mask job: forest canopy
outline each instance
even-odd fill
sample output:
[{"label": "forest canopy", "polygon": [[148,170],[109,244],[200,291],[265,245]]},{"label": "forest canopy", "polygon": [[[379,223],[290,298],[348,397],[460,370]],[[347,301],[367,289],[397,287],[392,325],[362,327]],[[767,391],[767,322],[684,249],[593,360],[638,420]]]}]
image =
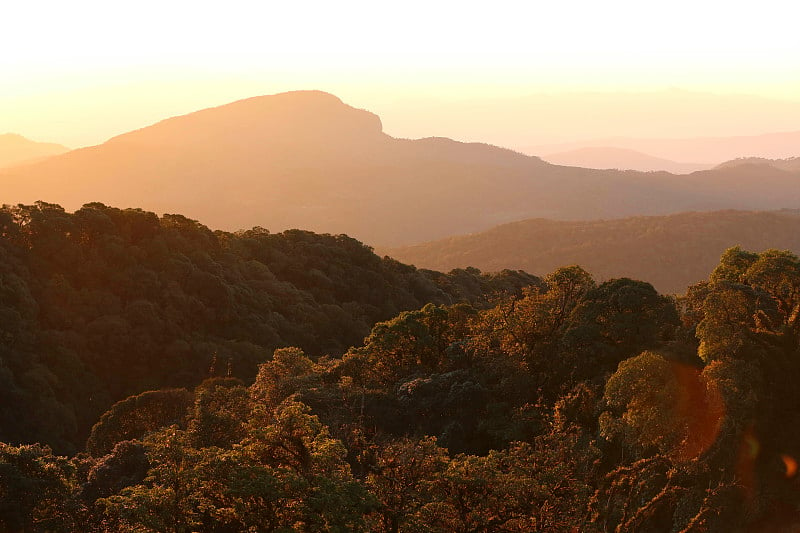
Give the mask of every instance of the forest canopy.
[{"label": "forest canopy", "polygon": [[663,296],[647,282],[620,277],[599,283],[580,266],[562,266],[541,279],[519,272],[485,275],[473,269],[444,274],[422,271],[374,255],[370,249],[347,237],[292,231],[274,235],[260,228],[235,234],[214,232],[187,218],[90,204],[72,214],[42,203],[0,210],[2,417],[0,530],[21,531],[588,531],[783,531],[798,526],[800,434],[795,407],[800,403],[800,260],[789,251],[728,249],[708,280],[689,287],[682,297]]},{"label": "forest canopy", "polygon": [[260,227],[236,233],[214,232],[201,224],[177,214],[157,215],[137,209],[117,209],[93,202],[70,214],[57,205],[40,202],[34,205],[4,206],[0,211],[0,396],[0,442],[42,442],[66,452],[82,448],[91,426],[114,402],[150,389],[197,386],[205,377],[226,375],[252,380],[260,363],[268,359],[277,347],[298,346],[314,357],[343,354],[350,346],[360,343],[374,323],[429,303],[448,304],[463,302],[484,306],[495,291],[514,293],[540,280],[524,273],[507,271],[487,276],[474,269],[453,271],[449,274],[420,270],[375,255],[370,248],[344,235],[320,235],[295,229],[274,235]]}]

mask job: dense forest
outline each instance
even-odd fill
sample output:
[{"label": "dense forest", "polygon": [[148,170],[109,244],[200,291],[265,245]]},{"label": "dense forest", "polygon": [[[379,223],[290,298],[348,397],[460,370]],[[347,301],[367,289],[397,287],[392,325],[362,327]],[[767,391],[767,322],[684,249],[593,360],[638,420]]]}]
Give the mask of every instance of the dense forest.
[{"label": "dense forest", "polygon": [[252,380],[258,367],[277,347],[298,346],[311,356],[340,355],[367,336],[373,324],[428,303],[447,304],[466,302],[482,306],[493,291],[517,291],[539,280],[523,273],[506,272],[490,277],[472,269],[443,274],[415,269],[375,255],[369,248],[345,236],[318,235],[298,230],[274,234],[258,228],[236,234],[213,232],[197,222],[176,214],[159,217],[149,212],[90,204],[71,214],[56,205],[40,203],[31,206],[3,207],[0,215],[0,442],[44,442],[65,453],[81,448],[91,426],[115,401],[151,388],[195,386],[216,365],[215,373]]},{"label": "dense forest", "polygon": [[437,270],[446,270],[471,266],[487,271],[495,271],[506,268],[519,269],[536,274],[545,274],[563,265],[580,264],[600,281],[622,276],[647,280],[662,293],[681,294],[690,285],[707,278],[726,249],[736,245],[752,250],[775,248],[800,251],[800,211],[786,209],[768,212],[727,210],[711,212],[692,212],[663,216],[640,216],[620,219],[585,221],[561,221],[541,219],[525,220],[498,226],[488,231],[399,248],[381,248],[377,250],[406,263]]},{"label": "dense forest", "polygon": [[788,251],[727,249],[709,278],[676,297],[661,296],[649,283],[622,277],[598,283],[580,266],[563,266],[540,279],[515,271],[488,277],[473,269],[442,274],[418,270],[377,256],[353,239],[295,231],[274,235],[260,229],[234,234],[213,231],[187,218],[90,204],[71,215],[53,204],[7,207],[0,212],[0,346],[3,405],[0,456],[0,531],[373,531],[377,532],[672,531],[676,532],[785,531],[798,528],[800,433],[797,418],[800,392],[800,259]]}]

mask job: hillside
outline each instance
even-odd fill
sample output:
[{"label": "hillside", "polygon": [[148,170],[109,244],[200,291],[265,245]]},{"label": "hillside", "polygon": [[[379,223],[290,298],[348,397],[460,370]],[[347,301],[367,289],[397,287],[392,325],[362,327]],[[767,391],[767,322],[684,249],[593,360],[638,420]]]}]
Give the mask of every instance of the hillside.
[{"label": "hillside", "polygon": [[670,174],[588,169],[551,165],[539,159],[484,144],[462,143],[443,138],[395,139],[383,133],[380,119],[374,114],[348,106],[332,95],[315,91],[302,91],[248,99],[174,118],[116,137],[101,145],[78,150],[32,165],[0,172],[3,203],[46,201],[76,209],[88,199],[114,205],[132,205],[158,212],[179,212],[228,231],[260,225],[275,231],[294,228],[351,235],[369,244],[390,246],[432,240],[456,234],[481,231],[501,223],[535,217],[584,220],[622,216],[729,208],[770,209],[800,205],[800,188],[796,175],[771,168],[751,167],[712,170],[679,178]]},{"label": "hillside", "polygon": [[633,150],[611,147],[585,147],[572,150],[550,154],[542,156],[545,161],[555,164],[600,169],[619,169],[636,170],[645,172],[664,171],[676,174],[686,174],[696,171],[709,169],[713,165],[696,163],[683,163],[653,156]]},{"label": "hillside", "polygon": [[472,266],[488,271],[512,268],[540,274],[549,272],[560,265],[579,264],[600,279],[624,276],[650,281],[661,293],[682,293],[688,285],[708,277],[721,253],[731,246],[740,245],[753,250],[772,248],[800,251],[800,214],[796,212],[764,212],[720,211],[707,213],[688,213],[659,217],[643,217],[583,222],[566,222],[538,219],[528,220],[499,226],[483,233],[455,237],[408,247],[379,250],[402,261],[420,267],[444,270]]},{"label": "hillside", "polygon": [[36,142],[15,134],[8,133],[0,135],[0,168],[8,167],[67,152],[69,149],[59,144]]},{"label": "hillside", "polygon": [[369,248],[346,236],[320,235],[297,230],[273,235],[259,228],[235,234],[214,232],[195,221],[173,214],[158,218],[155,214],[135,209],[122,210],[92,203],[71,214],[56,205],[40,204],[0,210],[0,442],[45,442],[59,449],[73,449],[82,442],[97,417],[115,401],[148,388],[193,386],[203,380],[218,357],[218,372],[249,379],[255,375],[256,365],[280,346],[295,345],[315,356],[340,354],[364,338],[376,322],[429,303],[469,302],[481,306],[493,291],[516,291],[539,281],[536,277],[510,272],[486,277],[473,270],[444,274],[422,271],[375,255]]},{"label": "hillside", "polygon": [[[190,343],[216,355],[184,358],[204,366],[184,388],[154,378],[151,390],[140,390],[108,407],[91,428],[83,452],[61,457],[42,444],[0,443],[0,530],[5,531],[296,531],[394,533],[402,532],[641,531],[787,532],[797,530],[797,459],[800,455],[800,428],[791,421],[800,398],[800,335],[796,323],[800,282],[800,258],[774,249],[759,254],[733,247],[725,252],[711,275],[681,300],[659,295],[649,283],[623,278],[597,283],[580,267],[559,268],[531,287],[492,299],[492,305],[426,305],[375,325],[363,341],[338,357],[316,357],[295,346],[268,351],[238,338],[220,343],[214,319],[193,330]],[[13,357],[1,369],[4,416],[16,415],[44,439],[69,422],[70,411],[57,409],[67,390],[82,399],[95,393],[91,381],[77,373],[73,351],[95,355],[84,364],[117,366],[111,375],[125,378],[131,367],[149,359],[149,376],[160,378],[162,355],[139,340],[158,340],[224,306],[196,300],[221,291],[178,282],[190,265],[203,268],[207,279],[233,272],[202,248],[210,244],[202,227],[164,217],[159,236],[125,248],[109,231],[88,239],[86,229],[111,229],[100,214],[122,222],[123,234],[142,228],[139,212],[116,212],[93,205],[71,218],[82,230],[81,249],[103,251],[94,260],[155,253],[162,261],[108,273],[118,281],[169,279],[163,299],[132,302],[123,317],[107,315],[101,324],[52,332],[29,320],[20,325],[12,306],[0,307],[0,348],[17,356],[31,340],[29,328],[54,340],[29,358]],[[93,311],[115,304],[113,293],[84,287],[73,297],[76,326]],[[38,246],[53,243],[66,221],[50,212],[50,221],[32,227]],[[225,370],[230,347],[247,354],[252,367],[247,376]],[[26,313],[24,283],[6,278],[19,310]],[[259,296],[242,285],[228,284],[241,303]],[[235,270],[252,274],[267,268],[247,260]],[[231,245],[252,250],[259,232]],[[311,250],[330,237],[304,236]],[[26,386],[25,395],[8,385],[10,375]],[[134,334],[120,340],[118,333],[127,319]],[[119,344],[132,345],[128,359],[119,358]],[[55,274],[50,288],[73,285]],[[334,278],[330,288],[345,288],[350,282]],[[358,260],[337,265],[345,271],[362,263]],[[369,270],[356,273],[366,288]],[[167,354],[186,347],[179,340]],[[73,378],[66,387],[55,376]]]}]

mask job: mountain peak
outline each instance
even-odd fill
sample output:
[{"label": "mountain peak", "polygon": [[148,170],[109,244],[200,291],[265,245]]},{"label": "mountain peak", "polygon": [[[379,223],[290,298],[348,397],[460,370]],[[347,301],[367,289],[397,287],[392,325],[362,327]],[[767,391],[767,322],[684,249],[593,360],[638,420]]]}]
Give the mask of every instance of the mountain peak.
[{"label": "mountain peak", "polygon": [[53,143],[35,141],[16,133],[10,133],[0,134],[0,146],[5,147],[19,145],[33,145],[44,146],[53,148],[58,147],[65,151],[69,149],[64,146]]},{"label": "mountain peak", "polygon": [[[279,100],[290,101],[292,100],[304,103],[314,102],[312,101],[336,105],[345,105],[341,99],[334,94],[319,90],[295,90],[293,91],[288,91],[271,95],[265,95],[257,96],[238,101],[239,102],[251,100]],[[232,104],[238,103],[234,101]]]},{"label": "mountain peak", "polygon": [[295,228],[350,235],[373,244],[396,245],[479,231],[501,223],[535,217],[585,219],[731,207],[769,209],[800,205],[800,188],[795,174],[758,169],[712,170],[687,178],[659,173],[650,174],[557,166],[498,147],[439,138],[397,139],[383,133],[377,115],[347,105],[334,96],[320,91],[302,91],[255,97],[165,120],[98,146],[78,150],[0,175],[5,203],[28,203],[41,199],[75,209],[88,201],[129,205],[162,212],[179,212],[229,231],[259,225],[274,231]]},{"label": "mountain peak", "polygon": [[8,132],[10,133],[0,134],[0,142],[5,143],[11,143],[34,142],[18,134]]},{"label": "mountain peak", "polygon": [[0,134],[0,168],[18,165],[28,163],[46,157],[63,153],[69,149],[59,144],[49,143],[37,142],[15,133]]},{"label": "mountain peak", "polygon": [[361,141],[382,135],[382,123],[378,116],[368,111],[351,107],[332,94],[315,90],[303,90],[253,97],[179,116],[170,118],[147,127],[112,138],[109,142],[132,142],[150,144],[188,144],[217,137],[227,142],[238,137],[251,139],[270,140],[294,138],[305,141],[312,139],[327,138],[338,142],[354,138]]}]

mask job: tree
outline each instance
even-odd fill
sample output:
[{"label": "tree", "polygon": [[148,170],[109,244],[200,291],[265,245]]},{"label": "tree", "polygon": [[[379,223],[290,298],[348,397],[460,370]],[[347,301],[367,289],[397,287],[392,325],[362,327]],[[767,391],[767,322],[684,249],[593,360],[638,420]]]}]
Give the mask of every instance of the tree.
[{"label": "tree", "polygon": [[87,451],[96,458],[110,453],[116,444],[122,441],[141,438],[150,432],[175,424],[182,424],[193,399],[193,395],[184,389],[167,389],[158,391],[148,391],[128,398],[113,405],[111,409],[105,413],[95,425],[87,442]]},{"label": "tree", "polygon": [[745,279],[745,274],[748,269],[758,258],[758,254],[743,250],[738,246],[726,250],[721,257],[718,265],[711,274],[709,279],[711,283],[719,283],[725,281],[736,283],[742,283]]},{"label": "tree", "polygon": [[271,407],[275,408],[288,397],[313,382],[315,366],[313,362],[301,349],[295,347],[275,349],[272,359],[260,365],[254,384],[249,388],[253,397]]},{"label": "tree", "polygon": [[65,531],[73,529],[68,507],[73,481],[74,470],[67,458],[54,456],[49,448],[38,444],[15,447],[0,442],[0,529],[7,531]]},{"label": "tree", "polygon": [[431,489],[436,480],[442,475],[449,461],[447,450],[438,446],[435,438],[429,437],[420,440],[400,439],[381,446],[373,445],[366,453],[367,457],[363,459],[367,463],[368,473],[365,480],[366,486],[377,499],[379,506],[368,518],[369,530],[377,532],[396,533],[402,531],[417,531],[424,530],[427,524],[419,514],[422,507],[432,498]]},{"label": "tree", "polygon": [[642,351],[659,347],[672,339],[679,325],[677,310],[674,301],[658,294],[649,283],[623,278],[607,281],[589,291],[571,313],[564,337],[565,348],[575,353],[576,362],[583,377],[590,377],[614,370],[619,362]]},{"label": "tree", "polygon": [[677,463],[697,458],[711,447],[718,435],[722,421],[722,411],[717,395],[710,394],[699,370],[669,360],[657,353],[646,352],[621,362],[618,369],[606,383],[604,398],[607,409],[599,419],[601,434],[608,439],[619,438],[631,451],[636,458],[648,457],[656,453],[662,454]]}]

